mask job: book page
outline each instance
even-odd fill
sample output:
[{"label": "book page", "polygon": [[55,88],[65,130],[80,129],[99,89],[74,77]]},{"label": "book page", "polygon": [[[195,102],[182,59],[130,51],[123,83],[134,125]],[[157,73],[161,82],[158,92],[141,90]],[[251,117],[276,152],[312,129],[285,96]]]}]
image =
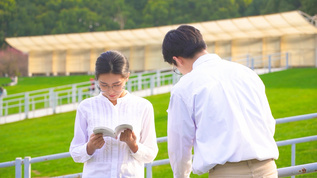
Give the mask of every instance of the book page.
[{"label": "book page", "polygon": [[116,136],[117,135],[118,135],[122,132],[127,129],[133,130],[133,129],[132,125],[126,124],[120,124],[122,125],[118,125],[115,129]]},{"label": "book page", "polygon": [[115,138],[116,136],[116,135],[112,129],[105,127],[95,127],[93,131],[94,133],[95,134],[102,133],[104,137],[109,136]]},{"label": "book page", "polygon": [[104,137],[109,136],[115,138],[122,132],[127,129],[133,130],[133,129],[132,125],[126,124],[120,124],[122,125],[118,125],[115,129],[115,131],[107,127],[99,126],[101,127],[95,127],[93,130],[94,134],[102,133]]}]

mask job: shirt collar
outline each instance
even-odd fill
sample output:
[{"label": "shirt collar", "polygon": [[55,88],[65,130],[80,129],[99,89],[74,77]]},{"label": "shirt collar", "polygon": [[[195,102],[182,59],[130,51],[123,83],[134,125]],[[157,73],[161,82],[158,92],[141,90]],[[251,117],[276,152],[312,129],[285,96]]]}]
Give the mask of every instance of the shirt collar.
[{"label": "shirt collar", "polygon": [[198,66],[205,62],[209,61],[220,60],[222,59],[216,54],[208,54],[210,53],[203,55],[198,58],[193,64],[193,69]]},{"label": "shirt collar", "polygon": [[130,94],[128,90],[126,90],[126,95],[117,99],[117,104],[118,104],[124,101],[128,98],[129,98]]},{"label": "shirt collar", "polygon": [[[129,98],[131,94],[130,93],[127,89],[126,91],[126,95],[122,97],[117,99],[117,105],[122,102]],[[101,91],[98,96],[99,97],[103,100],[105,100],[109,102],[110,102],[108,98],[102,95]]]}]

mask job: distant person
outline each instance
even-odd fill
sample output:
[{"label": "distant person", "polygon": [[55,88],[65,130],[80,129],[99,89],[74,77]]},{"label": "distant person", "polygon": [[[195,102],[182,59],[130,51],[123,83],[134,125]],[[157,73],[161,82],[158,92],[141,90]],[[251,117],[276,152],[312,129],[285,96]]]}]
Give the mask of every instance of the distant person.
[{"label": "distant person", "polygon": [[93,91],[95,90],[95,80],[92,78],[90,78],[91,85],[90,86],[90,90]]},{"label": "distant person", "polygon": [[11,79],[11,83],[8,85],[12,86],[16,85],[18,82],[18,77],[16,76],[12,76]]},{"label": "distant person", "polygon": [[[207,48],[200,31],[192,26],[182,25],[166,34],[162,46],[164,60],[178,69],[183,75],[178,82],[172,89],[168,111],[168,150],[170,162],[175,177],[189,177],[192,170],[196,174],[203,174],[209,172],[209,177],[278,177],[277,170],[274,159],[278,158],[278,148],[274,139],[275,124],[265,92],[265,86],[257,74],[247,67],[237,63],[223,60],[218,55],[208,53]],[[192,147],[194,147],[194,155],[192,164]]]},{"label": "distant person", "polygon": [[18,77],[16,76],[15,75],[14,80],[15,86],[18,82]]},{"label": "distant person", "polygon": [[[95,69],[95,76],[101,93],[97,96],[85,99],[78,106],[75,123],[74,136],[70,148],[70,153],[75,162],[84,163],[82,178],[92,177],[92,178],[107,177],[144,177],[144,163],[152,162],[156,156],[158,151],[154,121],[154,113],[152,104],[147,100],[129,93],[128,91],[124,89],[130,75],[129,68],[129,64],[127,58],[117,51],[108,51],[101,54],[97,59]],[[101,134],[93,134],[93,128],[101,126],[105,126],[112,129],[121,124],[129,124],[133,126],[133,130],[127,129],[116,139],[109,137],[105,137]]]},{"label": "distant person", "polygon": [[5,88],[1,87],[0,88],[0,98],[5,98],[3,97],[7,96],[7,92]]}]

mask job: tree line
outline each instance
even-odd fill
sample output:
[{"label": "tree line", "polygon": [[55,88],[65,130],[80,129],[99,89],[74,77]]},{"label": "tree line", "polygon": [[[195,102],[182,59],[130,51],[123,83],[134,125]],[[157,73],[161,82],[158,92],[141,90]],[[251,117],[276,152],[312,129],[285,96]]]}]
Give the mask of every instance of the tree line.
[{"label": "tree line", "polygon": [[317,13],[317,0],[44,0],[0,0],[0,49],[4,50],[8,46],[4,39],[8,37],[33,36],[40,35],[103,31],[126,29],[132,29],[159,26],[175,24],[199,22],[248,16],[261,15],[296,10],[300,10],[312,16]]}]

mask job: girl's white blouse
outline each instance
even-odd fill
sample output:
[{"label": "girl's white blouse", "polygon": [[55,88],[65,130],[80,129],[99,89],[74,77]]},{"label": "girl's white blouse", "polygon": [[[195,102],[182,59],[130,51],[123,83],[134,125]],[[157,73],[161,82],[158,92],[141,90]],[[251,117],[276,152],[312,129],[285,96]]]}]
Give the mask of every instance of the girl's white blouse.
[{"label": "girl's white blouse", "polygon": [[[74,136],[70,148],[70,153],[75,162],[84,163],[84,167],[82,177],[144,177],[144,164],[153,161],[156,156],[158,151],[154,120],[154,113],[152,104],[146,99],[128,93],[123,97],[118,99],[116,105],[113,105],[106,97],[101,94],[97,96],[83,100],[78,107],[75,121]],[[93,155],[88,155],[86,149],[87,144],[90,136],[93,132],[93,128],[99,126],[105,126],[114,130],[119,124],[129,124],[133,126],[133,130],[137,138],[138,150],[135,154],[130,150],[126,143],[110,137],[104,137],[105,143],[101,149],[97,149]]]}]

